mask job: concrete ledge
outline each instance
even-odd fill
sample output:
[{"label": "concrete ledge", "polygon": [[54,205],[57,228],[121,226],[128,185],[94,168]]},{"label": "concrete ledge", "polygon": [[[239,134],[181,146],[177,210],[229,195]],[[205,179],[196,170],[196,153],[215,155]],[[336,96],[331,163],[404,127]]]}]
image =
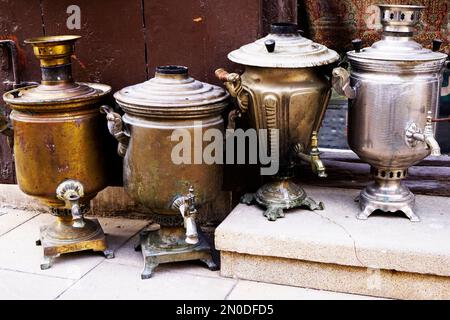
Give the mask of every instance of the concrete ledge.
[{"label": "concrete ledge", "polygon": [[[255,206],[239,205],[217,229],[215,235],[216,249],[221,250],[222,262],[222,274],[227,277],[237,277],[245,279],[361,294],[397,298],[450,298],[450,215],[448,211],[450,203],[448,198],[439,197],[417,196],[417,212],[422,219],[421,223],[412,223],[407,219],[398,215],[386,214],[373,216],[366,221],[358,221],[355,216],[359,209],[354,199],[360,191],[341,189],[307,187],[306,191],[316,200],[324,201],[326,209],[322,211],[293,210],[276,222],[270,222],[263,218],[261,209]],[[371,285],[371,280],[377,283]]]},{"label": "concrete ledge", "polygon": [[[133,217],[140,217],[144,215],[138,213],[138,207],[126,193],[122,187],[108,187],[97,195],[91,202],[92,214],[100,216],[103,215],[130,215]],[[36,199],[27,195],[21,191],[18,185],[4,184],[0,184],[0,207],[8,207],[23,210],[35,210],[48,213],[49,209],[43,205]]]}]

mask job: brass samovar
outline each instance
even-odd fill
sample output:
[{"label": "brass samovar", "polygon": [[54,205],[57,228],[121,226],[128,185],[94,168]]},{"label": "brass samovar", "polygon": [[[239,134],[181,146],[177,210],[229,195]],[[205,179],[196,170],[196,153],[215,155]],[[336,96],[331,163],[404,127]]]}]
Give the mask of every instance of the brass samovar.
[{"label": "brass samovar", "polygon": [[382,39],[367,48],[362,48],[362,41],[357,39],[352,42],[356,49],[347,53],[348,59],[351,65],[351,74],[343,68],[336,68],[333,72],[333,84],[337,92],[349,98],[349,117],[348,140],[350,148],[364,161],[371,165],[371,173],[375,181],[364,189],[360,194],[359,200],[361,211],[357,217],[365,220],[376,210],[390,212],[403,211],[411,221],[420,221],[414,210],[415,198],[412,193],[401,181],[407,177],[408,168],[416,164],[431,154],[435,156],[440,155],[440,148],[434,136],[435,128],[432,122],[437,113],[441,91],[441,83],[447,55],[439,52],[441,41],[437,40],[433,41],[433,50],[426,49],[413,40],[415,27],[420,21],[422,6],[396,5],[380,5],[381,19],[383,27]]},{"label": "brass samovar", "polygon": [[[224,122],[221,114],[228,103],[228,94],[219,87],[198,81],[189,76],[187,67],[180,66],[161,66],[156,69],[155,77],[145,82],[125,88],[114,94],[115,99],[125,113],[122,117],[112,109],[104,106],[103,110],[107,115],[109,132],[119,141],[118,152],[123,158],[123,178],[125,191],[136,201],[148,209],[148,213],[155,223],[142,233],[139,246],[144,257],[144,267],[141,277],[146,279],[151,277],[154,269],[162,263],[191,260],[200,260],[206,263],[210,269],[218,268],[212,259],[209,245],[197,226],[196,219],[200,206],[211,203],[221,191],[223,176],[223,166],[219,163],[207,163],[202,160],[203,150],[208,144],[203,138],[208,132],[217,134],[223,138]],[[180,154],[176,147],[180,138],[188,145],[183,152],[187,161],[180,161],[172,156]]]},{"label": "brass samovar", "polygon": [[53,258],[65,253],[87,250],[102,251],[108,259],[113,257],[113,252],[107,249],[106,238],[97,219],[86,219],[82,216],[89,210],[90,200],[107,185],[107,175],[105,167],[104,140],[104,126],[99,107],[102,100],[112,89],[107,85],[90,83],[78,83],[73,81],[71,70],[71,56],[74,51],[74,43],[80,36],[65,35],[67,36],[52,36],[29,39],[24,42],[33,45],[34,54],[40,61],[42,80],[40,85],[26,87],[10,91],[4,94],[3,99],[12,109],[10,116],[14,133],[14,150],[16,174],[19,187],[25,193],[37,198],[43,203],[51,208],[51,213],[58,218],[53,224],[41,227],[40,240],[36,243],[42,245],[45,257],[40,269],[50,268]]},{"label": "brass samovar", "polygon": [[264,185],[254,194],[245,195],[241,201],[250,205],[255,201],[267,209],[264,214],[271,221],[284,216],[284,210],[304,206],[312,210],[323,209],[323,205],[310,198],[300,186],[292,181],[294,165],[297,160],[305,160],[311,163],[313,169],[321,177],[326,177],[325,169],[319,157],[317,135],[330,98],[331,90],[331,83],[328,76],[331,72],[328,66],[339,60],[339,55],[334,51],[301,36],[296,24],[284,23],[271,24],[271,31],[267,36],[230,53],[228,57],[231,61],[244,65],[246,71],[241,75],[227,72],[221,68],[216,71],[217,77],[223,81],[231,95],[237,99],[240,113],[248,113],[253,128],[268,130],[269,151],[279,151],[279,172],[276,176],[275,181]]}]

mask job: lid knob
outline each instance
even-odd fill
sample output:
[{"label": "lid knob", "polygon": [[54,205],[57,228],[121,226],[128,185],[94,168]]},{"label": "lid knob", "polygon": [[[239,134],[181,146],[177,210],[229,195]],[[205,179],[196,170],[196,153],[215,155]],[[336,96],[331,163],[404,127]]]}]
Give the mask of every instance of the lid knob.
[{"label": "lid knob", "polygon": [[433,42],[432,46],[432,50],[435,52],[439,51],[443,43],[443,41],[439,39],[434,39]]},{"label": "lid knob", "polygon": [[271,53],[273,53],[275,49],[276,42],[273,40],[269,39],[270,40],[266,40],[264,43],[268,52]]},{"label": "lid knob", "polygon": [[360,53],[361,52],[362,44],[362,40],[360,39],[354,39],[353,41],[352,39],[352,44],[356,53]]}]

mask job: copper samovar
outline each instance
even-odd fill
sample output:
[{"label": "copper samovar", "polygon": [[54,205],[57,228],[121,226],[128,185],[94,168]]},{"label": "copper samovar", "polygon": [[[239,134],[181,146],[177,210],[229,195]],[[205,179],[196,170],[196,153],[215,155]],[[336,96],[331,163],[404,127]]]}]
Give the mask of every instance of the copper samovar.
[{"label": "copper samovar", "polygon": [[107,247],[105,236],[97,219],[86,219],[82,216],[89,210],[90,200],[107,185],[107,177],[104,154],[104,126],[99,107],[102,100],[110,91],[110,87],[103,84],[73,82],[71,70],[71,56],[74,51],[74,43],[80,36],[65,35],[67,36],[52,36],[29,39],[24,42],[32,45],[35,55],[40,61],[42,80],[40,85],[26,87],[10,91],[4,94],[3,99],[12,109],[10,116],[14,133],[14,148],[16,175],[20,189],[25,193],[35,197],[51,208],[51,213],[58,218],[53,224],[41,227],[40,239],[37,243],[43,246],[44,258],[41,269],[51,268],[53,258],[65,253],[87,250],[102,251],[108,259],[114,255]]},{"label": "copper samovar", "polygon": [[[207,264],[210,269],[218,268],[212,259],[209,245],[195,223],[199,207],[212,202],[221,191],[223,174],[223,166],[219,163],[207,163],[202,160],[202,151],[208,144],[202,137],[208,133],[214,132],[223,138],[224,122],[221,114],[227,105],[228,94],[219,87],[198,81],[189,76],[187,67],[179,66],[161,66],[156,69],[155,77],[145,82],[125,88],[114,94],[115,99],[126,115],[121,116],[110,108],[104,107],[110,132],[119,141],[118,152],[123,158],[123,178],[125,191],[136,201],[148,209],[148,213],[155,223],[141,234],[140,245],[144,259],[144,267],[141,277],[145,279],[150,278],[155,268],[162,263],[199,259]],[[173,154],[178,155],[177,146],[181,137],[189,141],[185,150],[186,162],[174,159]]]},{"label": "copper samovar", "polygon": [[422,6],[394,5],[380,5],[383,29],[382,40],[375,43],[370,48],[362,48],[361,40],[353,40],[355,50],[346,53],[351,66],[351,75],[344,68],[336,68],[333,72],[333,85],[338,92],[349,98],[349,117],[348,140],[350,148],[364,161],[372,166],[371,172],[375,181],[360,193],[359,202],[362,211],[358,215],[358,219],[366,219],[376,210],[390,212],[403,211],[411,221],[420,221],[414,210],[415,198],[412,193],[401,181],[407,177],[408,168],[430,155],[440,156],[440,148],[434,136],[435,128],[432,122],[438,110],[442,78],[447,55],[439,52],[441,41],[437,40],[433,41],[433,50],[426,49],[413,40],[415,27],[420,21]]},{"label": "copper samovar", "polygon": [[297,25],[288,23],[276,23],[271,25],[271,31],[267,36],[230,53],[228,57],[231,61],[244,65],[246,70],[242,75],[227,72],[221,68],[216,71],[217,77],[223,81],[231,95],[237,99],[240,113],[248,113],[252,128],[268,130],[269,151],[279,151],[279,172],[276,176],[275,181],[264,185],[254,194],[245,195],[241,201],[250,205],[255,201],[267,209],[264,214],[271,221],[284,216],[284,210],[304,206],[312,210],[323,209],[323,205],[310,198],[300,186],[292,181],[294,165],[297,160],[305,160],[311,163],[313,169],[321,177],[326,177],[325,169],[319,157],[317,134],[330,98],[331,84],[328,73],[331,77],[331,72],[327,66],[339,61],[339,55],[334,51],[301,36]]}]

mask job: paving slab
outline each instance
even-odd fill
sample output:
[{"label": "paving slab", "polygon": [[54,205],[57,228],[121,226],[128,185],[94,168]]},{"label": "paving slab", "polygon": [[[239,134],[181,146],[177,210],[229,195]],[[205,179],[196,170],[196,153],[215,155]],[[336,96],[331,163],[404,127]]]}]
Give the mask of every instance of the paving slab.
[{"label": "paving slab", "polygon": [[162,269],[155,273],[151,279],[143,280],[140,278],[141,268],[135,266],[118,264],[110,261],[105,261],[87,274],[58,298],[63,299],[145,299],[169,299],[174,300],[207,299],[224,299],[234,287],[236,280],[221,278],[217,278],[205,277],[182,273],[174,272],[169,268]]},{"label": "paving slab", "polygon": [[41,213],[33,210],[11,210],[11,208],[4,207],[0,207],[0,237],[15,228],[36,216]]},{"label": "paving slab", "polygon": [[53,299],[55,298],[74,283],[74,280],[57,278],[14,271],[2,270],[0,268],[0,300],[26,300],[30,299],[35,300],[42,300]]},{"label": "paving slab", "polygon": [[[102,254],[89,251],[66,254],[62,255],[54,261],[52,268],[45,270],[40,270],[40,264],[42,260],[42,248],[35,245],[35,241],[39,238],[39,226],[52,222],[55,218],[48,214],[40,214],[4,235],[0,239],[0,269],[14,270],[36,274],[40,274],[71,279],[78,279],[80,278],[104,259]],[[118,248],[145,226],[147,221],[115,218],[98,218],[107,236],[108,245],[114,250]]]}]

